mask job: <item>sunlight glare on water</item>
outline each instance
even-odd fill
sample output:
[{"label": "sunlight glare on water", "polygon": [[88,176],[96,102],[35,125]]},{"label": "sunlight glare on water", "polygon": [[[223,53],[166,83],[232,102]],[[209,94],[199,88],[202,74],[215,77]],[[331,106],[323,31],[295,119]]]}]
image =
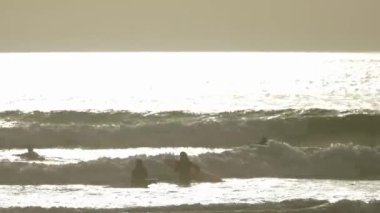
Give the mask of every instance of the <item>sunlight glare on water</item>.
[{"label": "sunlight glare on water", "polygon": [[53,207],[96,208],[123,208],[143,206],[165,206],[169,205],[194,204],[198,203],[203,205],[221,203],[261,203],[270,201],[275,202],[293,199],[315,199],[326,200],[333,202],[344,199],[351,200],[361,200],[367,202],[371,200],[379,199],[380,181],[317,180],[313,179],[290,179],[268,178],[257,178],[253,179],[226,179],[221,183],[209,183],[193,184],[192,187],[179,187],[173,184],[161,183],[151,185],[148,189],[128,188],[114,188],[102,186],[80,185],[62,185],[16,186],[0,185],[0,198],[3,207],[18,206],[18,207],[37,206],[48,208]]},{"label": "sunlight glare on water", "polygon": [[143,52],[139,53],[0,53],[0,64],[3,81],[0,85],[0,110],[83,110],[107,110],[156,111],[181,110],[207,112],[253,109],[273,109],[294,108],[298,109],[319,108],[344,110],[349,109],[378,109],[380,97],[380,54],[338,53],[242,53],[238,52],[226,53],[207,52],[199,53],[156,53]]}]

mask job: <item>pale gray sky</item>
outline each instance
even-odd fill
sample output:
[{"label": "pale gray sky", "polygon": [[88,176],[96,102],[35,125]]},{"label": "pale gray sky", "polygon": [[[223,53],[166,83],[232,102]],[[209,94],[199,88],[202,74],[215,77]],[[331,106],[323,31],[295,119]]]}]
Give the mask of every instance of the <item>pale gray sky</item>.
[{"label": "pale gray sky", "polygon": [[380,51],[380,46],[380,11],[380,0],[0,0],[0,52],[35,51]]}]

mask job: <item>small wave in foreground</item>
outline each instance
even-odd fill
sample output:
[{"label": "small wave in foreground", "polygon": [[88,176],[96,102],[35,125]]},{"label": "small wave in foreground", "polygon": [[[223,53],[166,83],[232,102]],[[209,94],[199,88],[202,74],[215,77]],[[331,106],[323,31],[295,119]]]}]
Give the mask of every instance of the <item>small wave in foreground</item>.
[{"label": "small wave in foreground", "polygon": [[323,200],[315,200],[305,199],[303,200],[288,200],[276,203],[274,202],[270,202],[259,204],[225,204],[203,205],[196,204],[194,205],[185,205],[161,207],[135,208],[113,209],[106,209],[62,208],[46,208],[36,207],[16,208],[18,207],[10,208],[0,208],[0,212],[5,213],[101,213],[140,212],[161,212],[184,213],[196,213],[200,212],[205,213],[210,213],[214,212],[223,213],[260,213],[264,212],[281,213],[334,213],[338,212],[351,213],[365,212],[366,213],[378,213],[380,210],[380,201],[374,201],[368,202],[343,200],[333,203]]},{"label": "small wave in foreground", "polygon": [[222,204],[257,204],[269,202],[280,202],[285,200],[306,199],[326,200],[333,203],[342,200],[359,200],[365,202],[369,202],[373,200],[379,200],[380,181],[358,180],[331,180],[271,178],[260,178],[242,179],[230,178],[218,183],[194,183],[189,187],[182,187],[175,184],[163,183],[150,184],[148,188],[130,188],[126,186],[83,185],[79,184],[69,185],[0,185],[0,196],[1,202],[0,207],[6,208],[15,207],[37,207],[50,208],[54,207],[77,208],[90,208],[94,209],[111,208],[125,208],[154,207],[180,205],[192,205],[199,204],[203,205]]}]

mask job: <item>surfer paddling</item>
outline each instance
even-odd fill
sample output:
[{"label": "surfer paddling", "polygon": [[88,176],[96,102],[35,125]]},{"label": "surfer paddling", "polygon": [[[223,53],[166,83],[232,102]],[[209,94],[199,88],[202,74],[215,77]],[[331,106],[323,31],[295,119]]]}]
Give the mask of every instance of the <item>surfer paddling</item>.
[{"label": "surfer paddling", "polygon": [[135,167],[132,171],[131,176],[131,186],[134,187],[144,187],[144,188],[148,186],[149,182],[147,178],[148,178],[148,173],[146,168],[143,164],[142,160],[141,159],[137,159],[136,162]]},{"label": "surfer paddling", "polygon": [[201,170],[199,166],[190,161],[186,152],[181,152],[180,155],[180,159],[178,160],[170,158],[166,159],[163,160],[164,164],[173,169],[175,171],[174,172],[178,173],[178,181],[179,185],[189,186],[191,181],[202,182],[221,182],[222,180],[220,177],[207,171],[203,170]]},{"label": "surfer paddling", "polygon": [[30,145],[27,149],[28,151],[26,153],[20,154],[18,156],[23,159],[28,160],[42,160],[46,159],[44,157],[39,155],[39,154],[35,152],[31,146]]},{"label": "surfer paddling", "polygon": [[200,170],[199,166],[191,162],[188,157],[186,153],[187,152],[181,152],[180,155],[180,159],[176,164],[174,168],[174,172],[175,170],[179,175],[179,183],[182,185],[190,185],[191,179],[191,169],[195,169],[198,173]]}]

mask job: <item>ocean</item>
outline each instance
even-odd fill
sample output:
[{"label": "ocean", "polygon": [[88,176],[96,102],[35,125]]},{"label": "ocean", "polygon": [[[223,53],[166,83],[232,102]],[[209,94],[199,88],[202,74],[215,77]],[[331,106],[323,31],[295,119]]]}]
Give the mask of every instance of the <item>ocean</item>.
[{"label": "ocean", "polygon": [[[178,52],[54,53],[0,53],[1,80],[0,89],[0,212],[380,212],[380,53],[303,53],[281,52],[271,53],[249,52]],[[164,163],[164,159],[178,159],[180,151],[187,152],[191,161],[200,166],[201,170],[222,177],[222,182],[195,181],[188,187],[177,186],[177,173]],[[147,188],[131,188],[129,184],[131,171],[137,158],[142,159],[151,178],[158,180]],[[30,146],[45,160],[26,160],[19,157]],[[268,139],[265,144],[258,144],[264,137]]]}]

